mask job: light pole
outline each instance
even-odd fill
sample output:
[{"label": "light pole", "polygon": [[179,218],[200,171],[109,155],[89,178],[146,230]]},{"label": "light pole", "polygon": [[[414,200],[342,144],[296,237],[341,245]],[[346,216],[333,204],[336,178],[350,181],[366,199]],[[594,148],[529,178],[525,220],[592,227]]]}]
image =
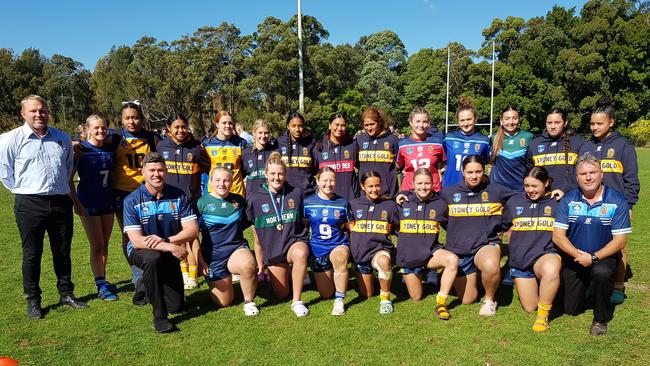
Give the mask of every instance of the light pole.
[{"label": "light pole", "polygon": [[302,37],[302,23],[301,4],[301,0],[298,0],[298,43],[299,65],[299,109],[300,113],[304,113],[304,87],[303,64],[303,60]]}]

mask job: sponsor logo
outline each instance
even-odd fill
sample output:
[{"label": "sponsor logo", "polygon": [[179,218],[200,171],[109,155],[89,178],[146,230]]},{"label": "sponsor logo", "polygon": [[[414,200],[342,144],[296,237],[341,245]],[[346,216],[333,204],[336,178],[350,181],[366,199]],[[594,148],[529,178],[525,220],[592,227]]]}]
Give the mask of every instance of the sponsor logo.
[{"label": "sponsor logo", "polygon": [[326,217],[327,216],[329,215],[329,210],[327,208],[323,208],[325,209],[322,209],[322,216]]},{"label": "sponsor logo", "polygon": [[611,148],[607,150],[607,157],[611,159],[612,158],[614,157],[615,153],[615,149]]},{"label": "sponsor logo", "polygon": [[290,199],[289,198],[288,203],[289,208],[293,209],[295,207],[295,203],[294,199]]},{"label": "sponsor logo", "polygon": [[384,142],[384,149],[390,149],[390,145],[389,142],[385,141],[387,142]]},{"label": "sponsor logo", "polygon": [[464,148],[467,149],[471,148],[470,147],[470,143],[469,142],[465,142],[464,144]]},{"label": "sponsor logo", "polygon": [[550,206],[546,206],[543,211],[545,216],[550,216],[552,213],[552,207]]},{"label": "sponsor logo", "polygon": [[380,216],[380,217],[382,220],[386,220],[387,218],[387,211],[383,210],[382,209]]},{"label": "sponsor logo", "polygon": [[488,192],[482,192],[481,195],[481,199],[484,203],[485,202],[489,201],[489,197]]},{"label": "sponsor logo", "polygon": [[430,219],[434,219],[436,215],[436,211],[434,209],[430,209],[429,213],[429,217]]},{"label": "sponsor logo", "polygon": [[521,138],[519,143],[521,147],[527,146],[526,145],[526,140],[525,138]]},{"label": "sponsor logo", "polygon": [[418,146],[417,149],[418,152],[423,152],[423,147],[422,146]]},{"label": "sponsor logo", "polygon": [[350,158],[350,152],[346,150],[342,153],[344,154],[344,158]]},{"label": "sponsor logo", "polygon": [[193,157],[192,153],[188,153],[187,156],[187,161],[191,161],[193,158]]}]

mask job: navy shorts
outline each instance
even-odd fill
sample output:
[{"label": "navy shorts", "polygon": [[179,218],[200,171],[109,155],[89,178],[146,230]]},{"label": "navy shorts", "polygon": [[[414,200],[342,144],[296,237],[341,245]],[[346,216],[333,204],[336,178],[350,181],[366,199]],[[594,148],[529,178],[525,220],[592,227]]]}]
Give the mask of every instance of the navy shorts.
[{"label": "navy shorts", "polygon": [[522,270],[510,267],[510,273],[511,277],[516,278],[536,278],[534,271],[530,270]]},{"label": "navy shorts", "polygon": [[399,271],[403,274],[414,274],[419,276],[420,275],[423,273],[424,269],[423,267],[415,267],[411,268],[407,267],[402,267]]},{"label": "navy shorts", "polygon": [[371,274],[373,273],[373,269],[371,263],[372,262],[362,262],[360,263],[356,263],[356,271],[362,274]]},{"label": "navy shorts", "polygon": [[123,202],[124,200],[131,192],[120,190],[114,189],[116,190],[113,190],[114,203],[114,207],[115,211],[119,212],[123,211]]},{"label": "navy shorts", "polygon": [[208,265],[208,275],[206,278],[207,281],[211,282],[220,280],[229,277],[231,274],[227,268],[227,264],[230,257],[236,250],[243,248],[249,249],[248,244],[242,244],[230,253],[230,255],[219,258],[214,258]]},{"label": "navy shorts", "polygon": [[319,257],[317,257],[310,253],[309,260],[309,265],[312,270],[312,272],[316,273],[320,272],[324,272],[332,270],[333,266],[330,259],[330,253]]},{"label": "navy shorts", "polygon": [[457,277],[463,277],[471,274],[477,272],[477,269],[474,263],[474,255],[470,255],[466,256],[459,256],[458,263],[458,268]]},{"label": "navy shorts", "polygon": [[115,211],[114,206],[99,208],[93,207],[83,207],[85,208],[88,215],[89,216],[100,216],[108,214],[113,214]]}]

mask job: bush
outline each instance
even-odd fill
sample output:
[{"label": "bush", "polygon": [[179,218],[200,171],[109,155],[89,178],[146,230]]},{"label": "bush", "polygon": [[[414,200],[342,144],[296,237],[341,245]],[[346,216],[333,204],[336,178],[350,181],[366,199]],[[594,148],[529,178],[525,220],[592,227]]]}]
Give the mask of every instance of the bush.
[{"label": "bush", "polygon": [[633,123],[627,128],[626,135],[632,142],[636,146],[642,146],[644,147],[650,145],[650,120],[646,119],[639,119]]}]

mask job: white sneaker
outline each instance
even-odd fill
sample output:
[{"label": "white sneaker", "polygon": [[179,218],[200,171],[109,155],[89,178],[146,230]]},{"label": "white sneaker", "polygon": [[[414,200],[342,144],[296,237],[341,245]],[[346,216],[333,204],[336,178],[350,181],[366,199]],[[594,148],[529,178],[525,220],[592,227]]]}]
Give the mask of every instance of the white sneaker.
[{"label": "white sneaker", "polygon": [[240,275],[236,274],[232,274],[232,283],[236,283],[240,282]]},{"label": "white sneaker", "polygon": [[297,317],[303,317],[309,315],[309,311],[302,301],[297,301],[292,304],[291,303],[291,308],[294,313]]},{"label": "white sneaker", "polygon": [[259,314],[259,310],[254,302],[248,302],[250,303],[245,303],[243,306],[243,310],[246,316],[255,316]]},{"label": "white sneaker", "polygon": [[331,313],[331,315],[344,315],[345,313],[345,309],[344,300],[341,298],[336,298],[334,301],[333,307]]},{"label": "white sneaker", "polygon": [[494,316],[496,313],[497,306],[497,302],[493,301],[485,300],[483,305],[481,307],[479,313],[479,315],[488,317],[490,316]]},{"label": "white sneaker", "polygon": [[196,280],[194,279],[188,278],[184,283],[184,289],[187,290],[191,290],[197,288],[198,284]]},{"label": "white sneaker", "polygon": [[383,315],[393,313],[394,309],[392,301],[388,300],[383,300],[380,302],[380,306],[379,313]]}]

